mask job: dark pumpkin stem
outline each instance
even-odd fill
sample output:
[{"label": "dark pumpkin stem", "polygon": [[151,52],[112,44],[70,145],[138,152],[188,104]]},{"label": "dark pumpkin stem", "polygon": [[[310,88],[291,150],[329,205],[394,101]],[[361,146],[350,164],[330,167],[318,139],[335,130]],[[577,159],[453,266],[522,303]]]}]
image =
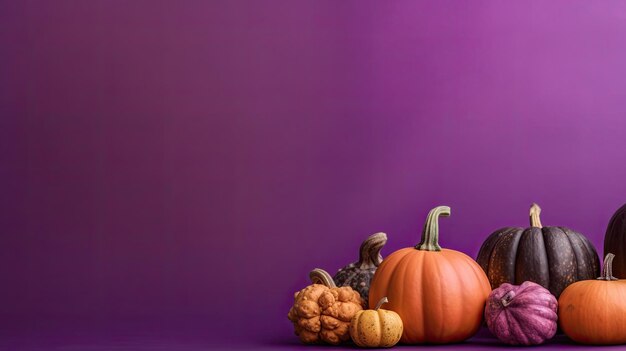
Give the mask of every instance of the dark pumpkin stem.
[{"label": "dark pumpkin stem", "polygon": [[601,274],[602,275],[596,279],[601,280],[605,280],[607,281],[618,280],[617,278],[612,275],[612,263],[615,256],[614,254],[610,253],[608,253],[605,257],[603,266]]},{"label": "dark pumpkin stem", "polygon": [[309,274],[310,279],[313,284],[321,284],[326,286],[330,288],[335,288],[336,286],[331,276],[325,270],[317,268],[313,269]]},{"label": "dark pumpkin stem", "polygon": [[387,242],[387,234],[380,232],[375,234],[370,235],[361,245],[360,250],[360,255],[359,260],[357,265],[361,269],[375,268],[379,266],[383,258],[380,252],[382,248]]},{"label": "dark pumpkin stem", "polygon": [[450,207],[446,206],[438,206],[430,211],[423,229],[421,241],[415,248],[419,250],[434,251],[441,251],[441,248],[438,242],[439,233],[438,224],[438,220],[440,216],[450,216]]},{"label": "dark pumpkin stem", "polygon": [[540,219],[541,208],[535,203],[533,203],[530,209],[530,223],[531,227],[542,228],[542,225]]},{"label": "dark pumpkin stem", "polygon": [[380,299],[376,306],[374,310],[378,310],[382,305],[389,302],[387,297],[384,297]]},{"label": "dark pumpkin stem", "polygon": [[516,295],[514,291],[511,290],[505,294],[501,300],[501,304],[505,307],[509,305],[512,301],[515,296]]}]

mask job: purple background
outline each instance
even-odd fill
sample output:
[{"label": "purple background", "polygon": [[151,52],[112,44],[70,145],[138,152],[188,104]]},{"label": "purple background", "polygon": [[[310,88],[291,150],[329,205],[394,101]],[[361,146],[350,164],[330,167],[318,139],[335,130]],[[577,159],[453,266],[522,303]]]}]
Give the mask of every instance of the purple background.
[{"label": "purple background", "polygon": [[626,201],[626,3],[617,1],[405,1],[383,2],[351,1],[80,1],[0,1],[0,278],[0,321],[4,343],[35,342],[28,334],[57,335],[55,330],[68,329],[70,337],[105,331],[118,336],[141,330],[151,335],[194,335],[201,345],[224,342],[298,345],[286,316],[293,292],[307,284],[307,272],[316,266],[332,272],[357,258],[360,241],[372,232],[385,231],[390,239],[382,254],[416,243],[428,209],[443,203],[452,207],[452,216],[441,221],[442,245],[475,256],[484,238],[497,227],[527,224],[528,206],[534,201],[542,205],[544,225],[564,225],[585,233],[601,251],[604,231],[611,214]]}]

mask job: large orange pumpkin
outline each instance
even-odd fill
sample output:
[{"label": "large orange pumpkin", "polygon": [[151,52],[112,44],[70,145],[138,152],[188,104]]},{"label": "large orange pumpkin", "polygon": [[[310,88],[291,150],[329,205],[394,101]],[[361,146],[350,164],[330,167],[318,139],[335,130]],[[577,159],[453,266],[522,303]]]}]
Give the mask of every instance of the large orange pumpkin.
[{"label": "large orange pumpkin", "polygon": [[440,205],[429,212],[422,234],[422,240],[417,246],[398,250],[385,258],[378,268],[371,284],[369,298],[370,309],[382,298],[388,296],[389,302],[386,308],[399,314],[404,324],[404,330],[400,342],[409,344],[424,343],[443,344],[463,341],[476,333],[481,324],[485,303],[491,290],[489,282],[483,270],[472,258],[458,251],[441,248],[438,243],[438,216],[450,216],[450,207]]}]

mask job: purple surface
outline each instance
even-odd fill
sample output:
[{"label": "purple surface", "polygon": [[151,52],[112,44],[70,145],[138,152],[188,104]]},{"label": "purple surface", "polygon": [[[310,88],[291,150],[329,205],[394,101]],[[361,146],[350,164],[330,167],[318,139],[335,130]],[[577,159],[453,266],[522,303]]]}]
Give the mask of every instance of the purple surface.
[{"label": "purple surface", "polygon": [[405,1],[383,2],[353,1],[30,1],[0,1],[0,302],[1,346],[14,350],[21,341],[34,342],[33,347],[65,348],[71,336],[55,345],[35,345],[65,335],[54,330],[82,328],[94,346],[104,331],[133,322],[126,332],[148,328],[156,340],[177,328],[210,343],[227,342],[289,348],[298,344],[286,316],[293,292],[307,284],[307,272],[315,266],[333,271],[357,259],[360,240],[379,230],[390,236],[382,255],[416,243],[426,214],[434,205],[450,205],[453,215],[441,221],[441,245],[475,256],[483,239],[497,227],[526,225],[530,202],[541,204],[543,224],[564,225],[586,234],[599,249],[610,214],[626,201],[626,138],[626,3],[617,1]]}]

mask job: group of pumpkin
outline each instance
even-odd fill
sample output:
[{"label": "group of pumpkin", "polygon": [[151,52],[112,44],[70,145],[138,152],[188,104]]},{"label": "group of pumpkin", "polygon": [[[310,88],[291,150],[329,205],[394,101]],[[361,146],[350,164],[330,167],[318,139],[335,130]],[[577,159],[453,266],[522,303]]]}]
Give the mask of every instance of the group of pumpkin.
[{"label": "group of pumpkin", "polygon": [[[476,261],[461,252],[442,248],[438,244],[438,217],[450,215],[450,208],[445,206],[436,207],[429,213],[418,245],[396,251],[383,260],[380,251],[388,239],[384,233],[373,234],[361,244],[359,261],[340,269],[332,279],[326,271],[317,268],[309,274],[313,284],[295,294],[295,302],[288,315],[301,342],[337,344],[351,340],[360,347],[392,347],[399,341],[406,344],[443,344],[463,341],[476,333],[484,317],[490,331],[503,342],[512,345],[532,345],[541,344],[555,335],[558,321],[562,331],[574,341],[587,344],[626,344],[626,281],[613,277],[626,278],[626,204],[611,218],[605,238],[605,258],[601,274],[598,256],[594,247],[586,237],[565,227],[542,227],[540,220],[540,208],[534,203],[530,211],[531,228],[510,227],[499,229],[488,237],[481,247]],[[374,310],[364,310],[367,304]]]}]

